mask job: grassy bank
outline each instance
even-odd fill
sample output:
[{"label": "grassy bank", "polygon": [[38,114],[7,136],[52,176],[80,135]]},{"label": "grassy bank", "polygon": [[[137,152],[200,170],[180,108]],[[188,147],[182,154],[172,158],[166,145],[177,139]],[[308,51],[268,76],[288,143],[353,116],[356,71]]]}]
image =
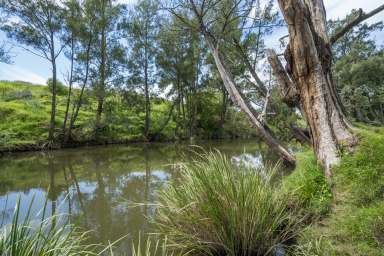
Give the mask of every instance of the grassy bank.
[{"label": "grassy bank", "polygon": [[[48,133],[51,105],[51,94],[47,86],[33,84],[22,82],[10,82],[0,81],[0,151],[23,151],[39,149],[47,144]],[[75,127],[72,132],[71,146],[86,144],[115,144],[132,142],[145,141],[144,132],[144,123],[145,115],[143,101],[143,96],[135,93],[116,90],[109,91],[105,100],[104,110],[101,127],[96,141],[95,134],[95,120],[97,105],[96,97],[92,91],[86,89],[82,104]],[[221,126],[220,119],[221,107],[220,96],[208,90],[204,91],[199,98],[199,106],[205,110],[199,109],[196,121],[195,137],[204,139],[237,137],[240,133],[243,137],[255,136],[254,130],[249,125],[243,114],[229,108],[225,125]],[[182,139],[188,134],[187,127],[182,127],[176,123],[180,118],[174,109],[171,116],[172,102],[153,96],[151,102],[151,123],[150,136],[157,141],[169,141]],[[59,146],[62,136],[62,129],[67,99],[67,88],[62,85],[58,89],[56,127],[55,136]],[[77,89],[73,89],[72,99],[76,99],[81,91]],[[71,104],[70,109],[74,109]]]},{"label": "grassy bank", "polygon": [[308,148],[297,154],[297,168],[280,182],[273,182],[264,174],[270,172],[267,167],[262,170],[250,170],[235,166],[219,155],[210,155],[199,160],[193,165],[184,167],[181,185],[172,185],[162,196],[157,222],[160,233],[169,237],[172,245],[190,252],[217,255],[273,255],[282,247],[288,255],[320,256],[345,255],[378,256],[384,254],[384,128],[360,127],[357,133],[360,138],[360,142],[354,153],[344,151],[341,164],[333,169],[332,185],[328,183],[321,167],[316,162],[312,150]]},{"label": "grassy bank", "polygon": [[[275,255],[284,251],[285,255],[321,256],[336,255],[350,255],[373,256],[384,255],[384,128],[360,127],[358,134],[361,140],[358,147],[354,153],[344,153],[341,164],[333,169],[333,184],[328,184],[321,168],[316,162],[311,149],[307,149],[297,155],[298,164],[296,169],[286,177],[274,179],[274,170],[269,168],[255,169],[241,165],[236,165],[223,155],[215,152],[197,156],[194,163],[181,166],[181,177],[170,184],[162,193],[159,199],[158,209],[154,219],[154,231],[160,239],[141,241],[134,241],[133,255],[175,255],[189,253],[189,255]],[[2,239],[11,245],[18,242],[13,237],[4,235]],[[70,247],[76,240],[63,234]],[[74,250],[81,250],[80,244],[75,244]],[[38,246],[40,237],[33,242]],[[30,241],[25,237],[28,247]]]},{"label": "grassy bank", "polygon": [[360,127],[359,131],[360,143],[355,153],[343,153],[341,166],[334,168],[332,190],[328,187],[322,174],[321,170],[314,160],[313,154],[309,151],[298,154],[298,168],[284,180],[285,189],[291,193],[294,200],[299,200],[307,213],[312,217],[308,222],[309,226],[302,233],[298,246],[298,255],[376,255],[384,255],[384,128]]}]

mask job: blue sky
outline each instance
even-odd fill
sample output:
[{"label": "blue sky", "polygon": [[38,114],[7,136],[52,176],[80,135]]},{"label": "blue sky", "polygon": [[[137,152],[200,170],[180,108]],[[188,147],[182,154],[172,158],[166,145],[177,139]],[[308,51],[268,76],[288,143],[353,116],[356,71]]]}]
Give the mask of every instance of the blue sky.
[{"label": "blue sky", "polygon": [[[51,76],[51,68],[49,62],[19,48],[15,45],[12,50],[13,60],[13,64],[10,65],[1,63],[0,66],[0,80],[21,80],[39,84],[45,84],[46,80]],[[362,8],[366,11],[370,11],[383,3],[382,0],[324,0],[327,10],[328,18],[344,17],[352,9]],[[60,56],[58,60],[58,76],[61,81],[63,81],[68,69],[68,61],[64,56]],[[276,31],[276,32],[268,38],[266,40],[267,45],[274,47],[278,45],[278,39],[287,33],[283,30]],[[384,12],[379,14],[368,20],[370,23],[384,20]],[[375,35],[374,36],[380,44],[384,44],[384,31]],[[0,31],[0,42],[6,40],[6,37],[4,33]],[[133,3],[136,0],[119,0],[119,2]]]}]

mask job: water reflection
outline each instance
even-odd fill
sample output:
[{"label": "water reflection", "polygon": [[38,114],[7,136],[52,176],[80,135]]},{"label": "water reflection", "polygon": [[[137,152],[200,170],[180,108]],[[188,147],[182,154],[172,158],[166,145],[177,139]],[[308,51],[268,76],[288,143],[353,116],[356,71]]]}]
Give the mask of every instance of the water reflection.
[{"label": "water reflection", "polygon": [[[86,230],[93,230],[92,239],[94,243],[113,241],[127,234],[137,235],[139,231],[143,233],[150,228],[146,216],[152,216],[156,208],[145,203],[155,203],[157,199],[159,190],[170,180],[177,179],[179,171],[176,164],[191,159],[191,148],[182,144],[139,144],[132,146],[114,146],[71,149],[46,153],[39,152],[5,156],[0,159],[0,200],[1,218],[4,223],[10,223],[17,198],[20,194],[22,200],[21,211],[21,219],[25,216],[30,200],[35,197],[32,209],[32,217],[41,214],[47,196],[46,216],[58,214],[68,214],[69,221]],[[250,141],[234,141],[232,142],[217,142],[209,144],[205,143],[200,145],[205,149],[216,148],[229,156],[235,162],[240,162],[250,165],[259,166],[276,161],[275,157],[266,150],[262,144]],[[144,203],[135,207],[129,207],[133,203]],[[130,242],[124,245],[129,246]]]}]

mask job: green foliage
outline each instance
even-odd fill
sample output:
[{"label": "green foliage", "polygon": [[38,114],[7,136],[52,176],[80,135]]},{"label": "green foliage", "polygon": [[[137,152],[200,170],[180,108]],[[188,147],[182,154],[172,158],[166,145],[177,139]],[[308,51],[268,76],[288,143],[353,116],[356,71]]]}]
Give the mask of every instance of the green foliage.
[{"label": "green foliage", "polygon": [[[360,24],[352,29],[347,33],[333,45],[334,56],[335,60],[334,71],[335,79],[340,90],[340,96],[349,115],[357,121],[369,123],[384,123],[384,117],[384,52],[377,45],[371,34],[383,30],[384,26],[384,22],[379,22],[372,24]],[[344,19],[340,20],[330,21],[329,24],[332,31],[335,31],[351,20],[357,15],[355,10]]]},{"label": "green foliage", "polygon": [[290,194],[290,198],[293,200],[292,204],[298,204],[305,208],[306,214],[316,218],[328,212],[330,208],[332,197],[329,185],[323,173],[322,167],[317,163],[315,158],[311,149],[309,149],[304,152],[296,153],[297,162],[297,166],[293,173],[283,179],[283,189],[284,193]]},{"label": "green foliage", "polygon": [[[63,83],[58,80],[56,82],[56,91],[57,95],[62,96],[64,96],[68,94],[68,89]],[[49,92],[52,93],[52,89],[53,81],[51,77],[47,82],[47,87]]]},{"label": "green foliage", "polygon": [[[0,123],[0,150],[24,149],[35,148],[44,145],[49,121],[50,95],[46,86],[41,86],[20,82],[0,82],[0,119],[5,121]],[[104,111],[101,121],[103,129],[100,133],[99,142],[104,143],[139,141],[144,141],[144,110],[140,105],[145,97],[140,94],[115,91],[106,96]],[[196,118],[197,129],[195,134],[199,138],[229,138],[241,136],[247,137],[255,136],[255,132],[243,114],[235,109],[229,108],[227,119],[222,130],[220,126],[220,101],[213,90],[212,92],[201,92],[196,102],[199,106]],[[152,98],[152,112],[151,116],[152,122],[150,133],[155,140],[175,140],[176,119],[173,113],[168,123],[172,102],[162,99]],[[86,90],[83,97],[82,104],[76,125],[72,131],[72,141],[77,142],[85,142],[93,139],[95,123],[95,113],[97,106],[97,100],[94,94]],[[66,100],[66,95],[59,94],[57,102],[57,122],[58,128],[64,117]],[[72,92],[74,97],[78,97],[80,90],[75,88]],[[61,131],[57,130],[56,135]]]},{"label": "green foliage", "polygon": [[182,177],[177,183],[173,183],[160,195],[160,204],[155,223],[160,233],[168,237],[170,246],[181,251],[209,255],[273,255],[278,246],[282,246],[295,236],[299,222],[294,210],[287,205],[287,197],[276,189],[271,182],[274,170],[264,169],[257,170],[243,166],[234,166],[227,157],[218,152],[212,152],[198,156],[194,164],[182,166]]}]

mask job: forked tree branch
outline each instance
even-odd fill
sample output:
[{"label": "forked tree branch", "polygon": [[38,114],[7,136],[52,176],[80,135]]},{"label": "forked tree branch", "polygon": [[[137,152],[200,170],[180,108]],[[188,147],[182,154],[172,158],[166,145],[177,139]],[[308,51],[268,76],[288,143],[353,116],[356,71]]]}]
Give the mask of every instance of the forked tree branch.
[{"label": "forked tree branch", "polygon": [[332,34],[330,41],[331,45],[338,41],[341,37],[349,31],[355,26],[367,19],[371,17],[384,10],[384,4],[368,13],[364,13],[362,9],[359,9],[357,16],[334,34],[333,36]]}]

